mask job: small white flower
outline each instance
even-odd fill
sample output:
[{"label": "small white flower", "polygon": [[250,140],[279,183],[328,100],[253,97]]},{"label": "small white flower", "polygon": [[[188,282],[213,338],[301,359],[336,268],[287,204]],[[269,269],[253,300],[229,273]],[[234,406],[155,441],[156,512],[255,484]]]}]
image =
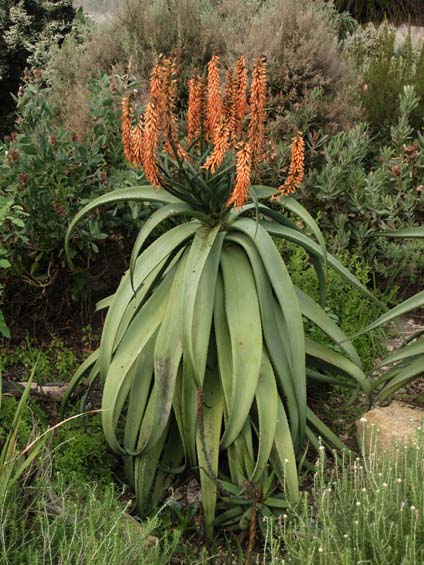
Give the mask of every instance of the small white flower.
[{"label": "small white flower", "polygon": [[362,488],[362,490],[361,488],[362,492],[366,493],[366,491],[367,493],[366,488]]},{"label": "small white flower", "polygon": [[416,507],[415,506],[411,506],[410,509],[411,511],[415,511],[416,509]]},{"label": "small white flower", "polygon": [[401,478],[397,478],[397,481],[395,482],[400,483],[402,482],[402,479]]},{"label": "small white flower", "polygon": [[346,539],[350,537],[349,536],[348,534],[344,534],[344,536],[342,536]]},{"label": "small white flower", "polygon": [[319,445],[319,450],[322,451],[326,450],[325,449],[325,447],[321,445],[320,447]]},{"label": "small white flower", "polygon": [[358,507],[362,505],[361,504],[358,500],[356,503],[357,508]]},{"label": "small white flower", "polygon": [[358,519],[357,521],[356,519],[354,522],[355,525],[358,525],[359,523]]},{"label": "small white flower", "polygon": [[283,517],[284,521],[285,520],[288,518],[287,514],[284,514]]},{"label": "small white flower", "polygon": [[321,553],[325,550],[321,547],[319,547],[318,551]]},{"label": "small white flower", "polygon": [[388,486],[388,484],[384,482],[383,485],[384,488],[387,488]]},{"label": "small white flower", "polygon": [[360,420],[361,423],[367,423],[367,419],[365,417],[361,417]]}]

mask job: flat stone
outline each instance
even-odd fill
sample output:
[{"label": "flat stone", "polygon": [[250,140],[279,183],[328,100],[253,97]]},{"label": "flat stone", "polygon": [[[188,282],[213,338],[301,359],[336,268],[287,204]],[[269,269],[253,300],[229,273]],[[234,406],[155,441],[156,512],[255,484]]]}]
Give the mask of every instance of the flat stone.
[{"label": "flat stone", "polygon": [[357,436],[359,445],[365,447],[365,452],[375,451],[378,454],[386,453],[392,451],[397,447],[401,447],[415,444],[418,429],[422,427],[424,422],[424,410],[398,401],[394,401],[386,407],[377,407],[364,414],[360,419],[356,421]]}]

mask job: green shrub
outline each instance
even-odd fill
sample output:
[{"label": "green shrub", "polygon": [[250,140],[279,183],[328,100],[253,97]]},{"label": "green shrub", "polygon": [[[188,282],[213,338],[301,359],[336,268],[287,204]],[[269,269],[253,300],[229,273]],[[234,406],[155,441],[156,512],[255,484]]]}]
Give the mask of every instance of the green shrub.
[{"label": "green shrub", "polygon": [[9,349],[4,348],[0,355],[0,361],[6,374],[11,374],[14,380],[19,380],[23,381],[28,380],[30,374],[34,367],[34,381],[39,384],[53,383],[58,382],[65,383],[69,381],[79,361],[80,356],[60,339],[54,336],[49,343],[44,342],[42,346],[27,337],[18,344],[19,345]]},{"label": "green shrub", "polygon": [[1,44],[0,59],[0,136],[9,132],[13,122],[13,101],[9,93],[16,93],[25,67],[29,64],[46,65],[52,45],[62,43],[65,36],[70,30],[75,14],[71,0],[56,0],[52,1],[42,0],[8,0],[2,2],[0,8],[0,40]]},{"label": "green shrub", "polygon": [[[348,284],[334,272],[330,271],[328,277],[328,289],[325,310],[330,317],[338,323],[347,336],[353,336],[363,329],[380,314],[380,309],[368,299]],[[317,288],[317,280],[315,272],[305,253],[293,246],[286,244],[280,248],[287,262],[294,284],[305,292],[315,300],[319,299]],[[357,337],[353,342],[366,369],[370,369],[373,365],[376,358],[380,356],[385,352],[384,341],[385,334],[381,331],[372,335],[368,334]],[[362,260],[355,256],[346,254],[338,259],[365,285],[369,285],[371,275],[369,266]],[[315,339],[325,339],[324,335],[317,330],[316,326],[308,325],[306,332]]]},{"label": "green shrub", "polygon": [[[12,247],[18,243],[22,244],[26,244],[27,240],[24,234],[25,226],[24,219],[26,215],[23,211],[22,207],[14,204],[14,197],[0,194],[0,306],[3,299],[4,281],[7,275],[7,270],[11,265],[9,259]],[[0,336],[10,338],[10,332],[2,311],[0,307]]]},{"label": "green shrub", "polygon": [[390,26],[386,23],[377,30],[371,26],[364,30],[360,29],[347,43],[347,51],[352,58],[360,77],[360,85],[359,92],[366,119],[370,125],[380,137],[387,138],[389,127],[396,124],[400,116],[399,98],[402,94],[405,86],[414,86],[418,100],[417,104],[411,113],[412,122],[416,130],[420,129],[424,122],[424,42],[413,44],[410,31],[402,42],[397,41],[396,28]]},{"label": "green shrub", "polygon": [[[120,93],[125,84],[118,78],[102,77],[88,85],[89,92],[87,100],[90,116],[90,130],[81,138],[56,122],[57,108],[48,98],[49,89],[42,86],[39,74],[35,73],[35,80],[28,81],[18,101],[18,130],[0,145],[0,195],[11,200],[16,208],[25,212],[24,225],[10,221],[0,224],[2,243],[6,250],[11,264],[9,274],[24,283],[45,288],[54,282],[64,266],[63,246],[64,236],[69,219],[82,204],[92,197],[104,193],[118,185],[123,186],[134,183],[140,176],[137,172],[124,166],[119,135]],[[91,263],[106,239],[104,228],[105,224],[114,233],[115,240],[119,240],[119,232],[127,236],[135,224],[133,217],[142,215],[137,207],[126,207],[122,215],[116,216],[116,208],[103,215],[93,214],[90,220],[76,236],[76,249],[83,255],[85,264]]]},{"label": "green shrub", "polygon": [[373,237],[374,231],[412,226],[422,221],[424,198],[422,179],[424,167],[424,138],[419,132],[417,136],[410,124],[410,116],[417,103],[417,98],[413,89],[407,86],[398,102],[400,108],[398,121],[390,130],[390,145],[379,147],[365,124],[359,124],[349,131],[328,138],[322,146],[322,159],[307,173],[302,198],[310,210],[320,214],[322,227],[333,240],[331,247],[343,253],[347,251],[366,257],[371,269],[375,271],[379,279],[393,280],[393,263],[397,274],[407,282],[414,283],[422,276],[424,266],[421,242],[411,243],[409,247],[412,253],[399,253],[399,247],[380,238]]},{"label": "green shrub", "polygon": [[87,422],[82,422],[79,418],[66,423],[59,427],[55,436],[52,470],[66,485],[78,485],[94,483],[104,487],[114,482],[112,471],[114,460],[105,441],[99,416],[89,416]]}]

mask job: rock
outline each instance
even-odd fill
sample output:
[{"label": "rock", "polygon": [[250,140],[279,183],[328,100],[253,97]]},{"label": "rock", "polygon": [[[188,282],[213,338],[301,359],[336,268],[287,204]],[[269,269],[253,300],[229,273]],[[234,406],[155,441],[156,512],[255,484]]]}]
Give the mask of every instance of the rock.
[{"label": "rock", "polygon": [[405,446],[416,441],[417,429],[423,426],[424,418],[424,410],[398,401],[393,401],[389,406],[383,407],[377,407],[366,413],[356,422],[358,442],[360,446],[364,445],[367,454],[370,450],[374,451],[378,454],[388,453],[398,446]]}]

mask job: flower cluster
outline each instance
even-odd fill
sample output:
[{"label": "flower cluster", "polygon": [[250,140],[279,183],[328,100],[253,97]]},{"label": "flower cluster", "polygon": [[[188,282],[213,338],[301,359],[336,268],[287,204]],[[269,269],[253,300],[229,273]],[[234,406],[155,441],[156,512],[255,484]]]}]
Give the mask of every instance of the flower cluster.
[{"label": "flower cluster", "polygon": [[[249,89],[246,61],[243,55],[239,57],[233,70],[227,70],[225,83],[221,85],[221,76],[218,56],[214,55],[207,66],[207,77],[195,76],[188,81],[188,103],[185,132],[181,136],[177,105],[177,65],[173,59],[163,58],[153,68],[150,79],[150,95],[145,108],[133,125],[135,113],[133,94],[122,100],[122,119],[121,130],[125,157],[129,163],[141,166],[150,184],[156,188],[164,185],[160,158],[162,143],[172,159],[183,165],[193,159],[193,152],[206,148],[201,158],[198,168],[214,176],[225,161],[228,152],[235,153],[235,176],[231,190],[225,197],[227,206],[241,207],[247,202],[253,169],[263,156],[265,135],[267,79],[266,62],[263,57],[255,61]],[[279,189],[281,194],[289,194],[299,186],[303,179],[304,145],[302,137],[299,132],[293,140],[292,157],[288,180]]]}]

